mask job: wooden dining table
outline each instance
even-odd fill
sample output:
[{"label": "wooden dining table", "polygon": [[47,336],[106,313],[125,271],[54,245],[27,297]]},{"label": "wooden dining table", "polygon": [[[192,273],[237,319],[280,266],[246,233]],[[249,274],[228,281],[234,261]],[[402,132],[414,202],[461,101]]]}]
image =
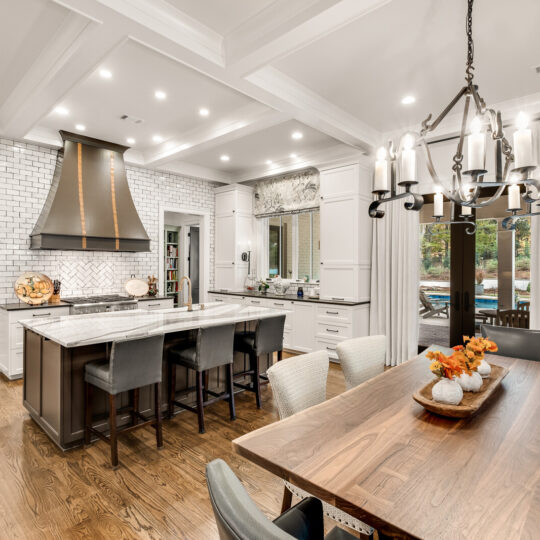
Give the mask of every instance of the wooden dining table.
[{"label": "wooden dining table", "polygon": [[247,434],[232,441],[235,451],[256,464],[371,525],[384,535],[400,538],[445,539],[540,539],[540,362],[490,355],[488,362],[509,368],[509,372],[489,401],[473,416],[466,419],[454,419],[438,416],[426,411],[412,399],[413,393],[432,379],[428,360],[421,356],[389,370],[351,390],[290,417]]}]

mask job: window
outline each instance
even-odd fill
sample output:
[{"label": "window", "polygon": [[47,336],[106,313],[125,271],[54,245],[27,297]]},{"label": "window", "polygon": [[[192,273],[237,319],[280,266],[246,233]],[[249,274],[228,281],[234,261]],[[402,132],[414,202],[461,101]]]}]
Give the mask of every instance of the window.
[{"label": "window", "polygon": [[266,218],[268,229],[268,276],[272,278],[278,275],[285,279],[296,279],[319,280],[320,252],[320,218],[319,211],[302,213],[294,215],[288,215]]}]

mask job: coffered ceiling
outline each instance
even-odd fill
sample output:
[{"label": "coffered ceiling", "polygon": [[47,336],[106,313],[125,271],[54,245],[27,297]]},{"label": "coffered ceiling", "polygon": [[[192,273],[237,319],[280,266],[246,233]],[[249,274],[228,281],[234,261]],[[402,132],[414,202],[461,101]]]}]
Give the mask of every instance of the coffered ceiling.
[{"label": "coffered ceiling", "polygon": [[[350,155],[370,154],[389,131],[421,122],[429,112],[437,113],[458,89],[463,77],[465,53],[464,20],[466,1],[394,0],[22,0],[2,3],[0,22],[0,74],[0,135],[59,147],[58,130],[83,131],[87,135],[130,146],[125,158],[128,162],[211,180],[226,182],[243,181],[299,167],[329,163]],[[538,0],[476,0],[474,26],[478,83],[486,99],[509,111],[519,107],[540,113],[540,34],[536,30],[540,9]],[[405,94],[415,96],[416,103],[405,106],[400,103]],[[301,132],[302,139],[291,139],[293,131]]]}]

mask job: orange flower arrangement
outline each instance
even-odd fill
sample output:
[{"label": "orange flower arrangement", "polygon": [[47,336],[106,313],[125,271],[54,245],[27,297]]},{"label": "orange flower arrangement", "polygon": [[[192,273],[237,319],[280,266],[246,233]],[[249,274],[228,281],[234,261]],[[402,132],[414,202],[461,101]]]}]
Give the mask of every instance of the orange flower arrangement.
[{"label": "orange flower arrangement", "polygon": [[458,352],[448,357],[439,351],[429,351],[426,356],[431,361],[430,370],[439,377],[444,377],[452,380],[454,376],[460,375],[464,370],[461,360],[458,355]]},{"label": "orange flower arrangement", "polygon": [[453,347],[453,348],[459,356],[465,372],[470,375],[472,372],[477,370],[484,358],[485,352],[496,352],[498,349],[497,345],[492,341],[487,338],[479,337],[473,337],[463,336],[464,345],[460,345]]}]

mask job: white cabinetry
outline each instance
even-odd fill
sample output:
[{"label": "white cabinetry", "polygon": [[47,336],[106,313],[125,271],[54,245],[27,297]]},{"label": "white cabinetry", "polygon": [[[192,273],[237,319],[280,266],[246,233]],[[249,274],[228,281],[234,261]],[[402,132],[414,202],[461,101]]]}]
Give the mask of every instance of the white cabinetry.
[{"label": "white cabinetry", "polygon": [[369,335],[369,304],[349,306],[311,302],[286,300],[211,293],[209,301],[214,301],[240,304],[259,307],[267,307],[287,311],[284,333],[284,348],[294,351],[307,353],[316,350],[326,350],[332,360],[337,360],[336,346],[339,342],[347,339]]},{"label": "white cabinetry", "polygon": [[24,319],[46,318],[69,315],[69,306],[33,308],[28,308],[13,310],[0,309],[0,370],[4,375],[10,379],[20,378],[23,374],[23,346],[24,332],[23,328],[18,322]]},{"label": "white cabinetry", "polygon": [[156,310],[163,309],[174,308],[174,298],[164,298],[156,299],[146,298],[144,299],[138,299],[138,308],[146,310]]},{"label": "white cabinetry", "polygon": [[368,208],[372,198],[370,192],[371,188],[370,171],[368,167],[355,162],[354,164],[321,171],[321,185],[320,230],[321,246],[320,293],[321,299],[349,301],[369,301],[370,293],[371,243],[372,243],[372,221],[368,214]]},{"label": "white cabinetry", "polygon": [[252,205],[253,189],[247,186],[235,184],[215,189],[215,196],[216,209],[215,218],[215,288],[235,291],[243,289],[247,273],[248,263],[241,260],[241,253],[248,250],[248,245],[253,242],[253,214]]}]

